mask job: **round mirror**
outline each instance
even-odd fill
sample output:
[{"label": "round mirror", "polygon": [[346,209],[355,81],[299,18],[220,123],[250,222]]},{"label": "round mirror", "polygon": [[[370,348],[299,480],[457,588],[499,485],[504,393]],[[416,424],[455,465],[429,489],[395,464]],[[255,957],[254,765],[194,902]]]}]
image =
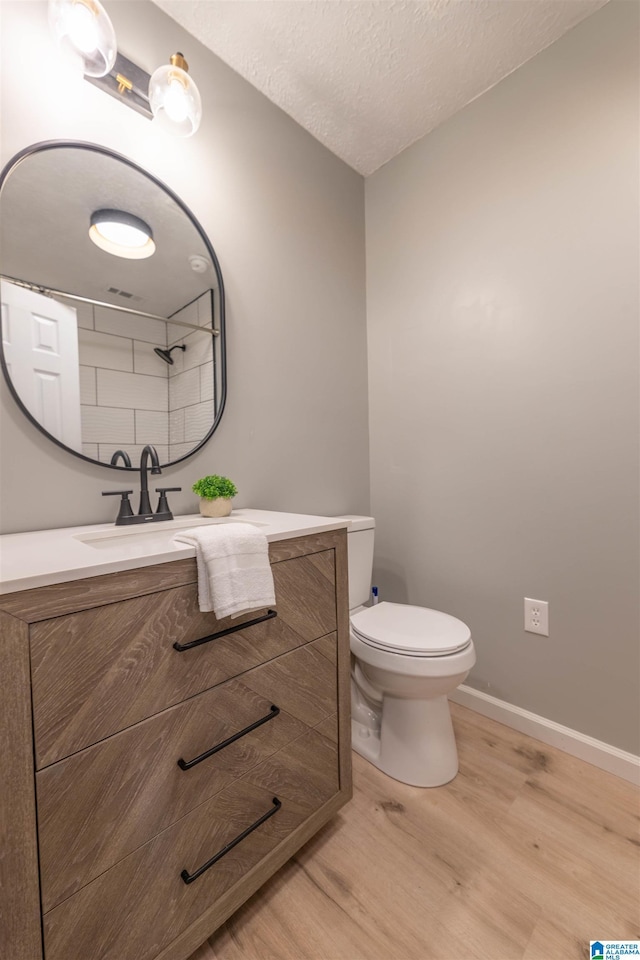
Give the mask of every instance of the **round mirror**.
[{"label": "round mirror", "polygon": [[208,238],[185,204],[166,186],[127,158],[95,144],[56,141],[32,145],[12,159],[0,176],[0,273],[3,371],[13,395],[24,412],[43,433],[75,455],[108,466],[136,469],[144,446],[151,443],[157,449],[161,465],[174,464],[196,452],[210,437],[222,416],[226,394],[224,291],[218,260]]}]

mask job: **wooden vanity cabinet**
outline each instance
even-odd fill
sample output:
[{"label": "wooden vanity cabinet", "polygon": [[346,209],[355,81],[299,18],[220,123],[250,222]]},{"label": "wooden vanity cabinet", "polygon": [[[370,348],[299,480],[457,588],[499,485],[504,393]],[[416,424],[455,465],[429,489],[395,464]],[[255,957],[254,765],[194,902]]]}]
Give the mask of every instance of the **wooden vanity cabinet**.
[{"label": "wooden vanity cabinet", "polygon": [[351,797],[346,530],[274,542],[269,548],[276,589],[276,607],[230,621],[198,610],[195,560],[183,560],[0,596],[1,741],[5,763],[0,801],[0,942],[3,957],[19,960],[184,960]]}]

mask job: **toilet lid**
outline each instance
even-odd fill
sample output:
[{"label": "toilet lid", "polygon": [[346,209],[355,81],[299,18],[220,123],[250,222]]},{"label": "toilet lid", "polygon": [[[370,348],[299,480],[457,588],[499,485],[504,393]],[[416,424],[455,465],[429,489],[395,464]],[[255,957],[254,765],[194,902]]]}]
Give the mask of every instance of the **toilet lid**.
[{"label": "toilet lid", "polygon": [[460,620],[446,613],[423,607],[387,602],[382,603],[363,609],[351,617],[351,625],[354,632],[361,640],[374,646],[400,653],[439,656],[453,653],[467,647],[472,637],[469,628]]}]

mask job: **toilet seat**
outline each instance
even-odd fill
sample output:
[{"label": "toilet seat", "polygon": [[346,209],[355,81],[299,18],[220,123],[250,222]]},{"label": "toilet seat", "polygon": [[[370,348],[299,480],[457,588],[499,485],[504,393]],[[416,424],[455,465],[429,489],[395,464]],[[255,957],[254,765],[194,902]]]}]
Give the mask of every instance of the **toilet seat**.
[{"label": "toilet seat", "polygon": [[356,637],[367,645],[392,653],[421,657],[440,657],[453,654],[466,648],[471,642],[471,633],[465,623],[450,615],[433,609],[404,604],[382,602],[369,608],[363,608],[351,616],[351,627]]}]

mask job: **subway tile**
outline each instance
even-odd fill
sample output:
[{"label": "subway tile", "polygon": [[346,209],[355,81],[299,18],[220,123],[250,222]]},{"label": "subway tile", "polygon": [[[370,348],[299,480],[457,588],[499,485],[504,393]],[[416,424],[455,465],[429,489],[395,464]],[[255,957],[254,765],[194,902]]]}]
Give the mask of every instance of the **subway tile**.
[{"label": "subway tile", "polygon": [[[212,325],[214,315],[212,311],[218,316],[218,292],[214,290],[214,305],[212,309],[210,293],[208,289],[200,298],[188,305],[181,311],[174,314],[174,318],[203,327]],[[177,324],[172,325],[168,320],[168,343],[172,344],[180,340],[188,332],[188,328],[182,327]]]},{"label": "subway tile", "polygon": [[[133,469],[137,466],[134,458],[131,454],[131,444],[126,445],[115,442],[98,444],[98,459],[103,463],[110,464],[113,455],[119,450],[129,453]],[[124,475],[128,478],[122,483],[123,487],[133,486],[134,478],[133,474],[129,473]],[[117,466],[123,470],[125,469],[122,458],[119,458]]]},{"label": "subway tile", "polygon": [[[137,444],[132,444],[127,450],[134,466],[139,469],[142,452],[147,443],[139,443]],[[168,453],[169,449],[168,444],[153,444],[158,454],[160,464],[168,462]],[[149,490],[155,489],[155,485],[163,486],[162,478],[157,475],[153,475],[149,474]]]},{"label": "subway tile", "polygon": [[[116,446],[105,444],[100,444],[100,461],[108,463],[116,449],[122,449],[129,455],[134,470],[139,471],[140,460],[145,444],[129,444]],[[131,497],[131,502],[136,504],[135,508],[137,511],[137,500],[139,489],[139,473],[127,473],[130,483],[134,488],[134,493]],[[169,445],[154,445],[158,454],[160,465],[169,463]],[[162,476],[149,474],[149,490],[155,497],[155,485],[162,486]]]},{"label": "subway tile", "polygon": [[213,362],[209,362],[199,367],[200,383],[200,397],[201,401],[209,400],[213,400],[214,396],[213,369]]},{"label": "subway tile", "polygon": [[[194,301],[183,308],[174,314],[174,319],[180,320],[187,323],[198,325],[198,310],[197,301]],[[182,342],[182,338],[189,333],[189,328],[174,324],[169,321],[167,323],[167,342],[170,346],[178,342]]]},{"label": "subway tile", "polygon": [[97,443],[82,443],[82,453],[83,455],[92,459],[99,459],[99,448]]},{"label": "subway tile", "polygon": [[[173,346],[184,342],[186,337],[194,332],[191,328],[175,325],[168,323],[167,340],[169,346]],[[173,355],[175,358],[177,351]]]},{"label": "subway tile", "polygon": [[169,450],[170,462],[172,462],[191,453],[197,444],[191,443],[184,443],[180,444],[170,444]]},{"label": "subway tile", "polygon": [[186,442],[192,441],[196,444],[202,441],[210,430],[213,423],[213,405],[212,401],[208,401],[185,408],[185,431],[184,438]]},{"label": "subway tile", "polygon": [[[154,444],[156,449],[161,466],[170,462],[169,455],[169,444]],[[166,480],[163,481],[163,477],[150,475],[149,478],[149,489],[155,494],[155,490],[157,486],[160,487],[167,485]],[[137,457],[137,462],[139,463],[141,453],[143,448],[141,446],[140,453]],[[153,509],[157,505],[153,502]]]},{"label": "subway tile", "polygon": [[143,410],[135,410],[135,434],[136,442],[143,445],[148,444],[156,445],[161,444],[167,445],[169,441],[169,432],[168,413],[164,412],[155,412]]},{"label": "subway tile", "polygon": [[84,443],[114,443],[118,447],[134,441],[134,411],[130,410],[96,406],[81,406],[82,438]]},{"label": "subway tile", "polygon": [[216,316],[220,314],[218,312],[219,294],[216,289],[213,294],[213,309],[212,304],[210,291],[208,291],[199,298],[197,302],[198,308],[198,324],[201,326],[211,326],[213,317],[212,309],[216,311]]},{"label": "subway tile", "polygon": [[173,361],[173,365],[168,365],[168,375],[169,379],[173,378],[184,371],[184,359],[186,351],[180,350],[175,348],[187,342],[185,337],[179,339],[177,343],[172,344],[168,349],[172,350],[171,357]]},{"label": "subway tile", "polygon": [[184,434],[184,426],[185,412],[184,408],[180,408],[177,410],[169,412],[169,444],[183,443],[185,439]]},{"label": "subway tile", "polygon": [[168,382],[165,378],[115,371],[98,369],[97,373],[98,397],[98,404],[116,407],[123,407],[140,410],[168,411]]},{"label": "subway tile", "polygon": [[68,300],[66,302],[76,310],[77,323],[79,328],[86,329],[94,329],[94,310],[93,305],[77,301]]},{"label": "subway tile", "polygon": [[96,331],[80,329],[79,334],[79,360],[81,364],[103,368],[130,372],[133,371],[133,340]]},{"label": "subway tile", "polygon": [[150,343],[146,341],[140,341],[136,340],[134,343],[134,372],[140,374],[146,374],[168,379],[170,368],[165,361],[155,354],[154,347],[160,347],[165,350],[165,345],[160,343]]},{"label": "subway tile", "polygon": [[186,370],[213,361],[213,338],[208,332],[190,334],[184,341],[187,347],[183,357],[183,369]]},{"label": "subway tile", "polygon": [[75,311],[77,324],[78,328],[89,329],[93,329],[94,325],[93,305],[65,297],[56,295],[55,300],[71,308]]},{"label": "subway tile", "polygon": [[173,411],[179,408],[189,406],[200,402],[200,383],[199,368],[194,368],[169,379],[169,410]]},{"label": "subway tile", "polygon": [[95,367],[86,366],[80,365],[79,370],[80,392],[80,403],[86,405],[95,405],[97,402],[96,371]]},{"label": "subway tile", "polygon": [[163,344],[167,342],[167,325],[165,321],[140,316],[136,314],[129,314],[102,307],[95,307],[95,329],[107,333],[132,339],[145,341],[155,344]]}]

